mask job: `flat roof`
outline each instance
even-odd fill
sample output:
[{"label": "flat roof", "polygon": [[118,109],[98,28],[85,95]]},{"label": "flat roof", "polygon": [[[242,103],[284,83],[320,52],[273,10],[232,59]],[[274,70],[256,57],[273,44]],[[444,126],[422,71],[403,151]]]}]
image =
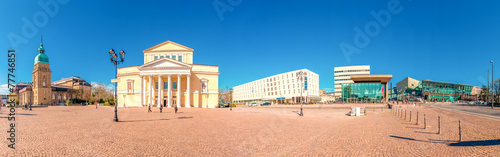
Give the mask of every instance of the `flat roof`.
[{"label": "flat roof", "polygon": [[351,75],[351,80],[355,82],[355,83],[360,82],[380,82],[385,84],[389,82],[392,78],[392,75],[378,74],[374,75]]}]

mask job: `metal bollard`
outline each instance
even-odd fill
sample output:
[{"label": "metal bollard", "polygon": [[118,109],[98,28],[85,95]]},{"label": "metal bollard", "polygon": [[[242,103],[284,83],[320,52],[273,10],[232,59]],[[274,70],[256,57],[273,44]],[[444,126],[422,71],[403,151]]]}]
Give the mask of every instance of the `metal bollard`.
[{"label": "metal bollard", "polygon": [[417,110],[416,124],[417,126],[419,121],[418,119],[418,115],[419,115]]},{"label": "metal bollard", "polygon": [[407,114],[407,110],[405,110],[405,119],[406,121]]},{"label": "metal bollard", "polygon": [[426,129],[426,114],[424,114],[424,129]]},{"label": "metal bollard", "polygon": [[459,120],[459,142],[463,141],[462,140],[462,136],[461,127],[461,120]]},{"label": "metal bollard", "polygon": [[442,133],[441,132],[440,121],[440,116],[438,116],[438,134]]},{"label": "metal bollard", "polygon": [[412,120],[412,111],[410,111],[410,123]]}]

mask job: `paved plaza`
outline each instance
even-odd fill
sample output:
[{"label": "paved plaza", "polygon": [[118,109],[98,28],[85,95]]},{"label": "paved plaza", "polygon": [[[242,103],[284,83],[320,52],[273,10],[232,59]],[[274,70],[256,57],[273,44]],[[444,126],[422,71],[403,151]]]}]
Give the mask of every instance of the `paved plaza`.
[{"label": "paved plaza", "polygon": [[[153,108],[154,113],[148,113],[146,108],[119,108],[118,114],[120,122],[112,122],[114,107],[78,106],[68,106],[36,108],[32,111],[16,109],[16,150],[6,147],[10,143],[5,139],[9,136],[5,131],[9,129],[8,112],[4,107],[0,112],[1,145],[0,156],[201,156],[367,156],[500,156],[500,124],[499,120],[434,108],[427,105],[421,107],[401,106],[401,109],[407,110],[407,119],[396,116],[388,109],[383,109],[378,106],[368,106],[367,115],[358,117],[347,116],[349,109],[347,104],[345,109],[341,105],[307,106],[304,110],[304,117],[298,117],[298,107],[283,107],[270,105],[270,107],[244,107],[215,109],[195,108],[180,108],[177,114],[172,108],[167,108],[160,114],[158,108]],[[458,119],[462,120],[463,141],[459,143],[458,126]],[[438,115],[441,116],[442,133],[438,135]],[[416,125],[416,112],[419,112],[419,124]],[[424,113],[427,120],[427,129],[424,129]],[[409,118],[409,111],[412,111],[412,122]]]}]

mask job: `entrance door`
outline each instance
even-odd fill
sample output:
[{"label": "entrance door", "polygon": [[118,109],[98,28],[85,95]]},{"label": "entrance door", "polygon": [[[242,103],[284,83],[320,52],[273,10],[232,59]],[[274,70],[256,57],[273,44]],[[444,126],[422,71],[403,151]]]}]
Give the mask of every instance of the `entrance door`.
[{"label": "entrance door", "polygon": [[163,106],[166,107],[167,105],[167,100],[165,98],[163,101]]},{"label": "entrance door", "polygon": [[172,102],[173,106],[175,106],[177,101],[175,100],[177,99],[176,96],[172,96]]}]

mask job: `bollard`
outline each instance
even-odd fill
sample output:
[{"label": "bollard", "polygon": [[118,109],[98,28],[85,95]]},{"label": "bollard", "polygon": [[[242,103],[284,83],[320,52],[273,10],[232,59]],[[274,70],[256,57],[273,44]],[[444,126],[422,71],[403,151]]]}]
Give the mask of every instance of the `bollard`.
[{"label": "bollard", "polygon": [[418,115],[419,115],[417,110],[416,123],[417,126],[419,121],[418,119]]},{"label": "bollard", "polygon": [[405,119],[406,121],[407,114],[407,110],[405,110]]},{"label": "bollard", "polygon": [[412,111],[410,111],[410,123],[412,119]]},{"label": "bollard", "polygon": [[426,114],[424,114],[424,129],[426,129]]},{"label": "bollard", "polygon": [[459,120],[459,142],[463,141],[462,140],[462,136],[461,127],[461,120]]},{"label": "bollard", "polygon": [[440,116],[438,116],[438,134],[442,133],[441,132],[440,121]]}]

